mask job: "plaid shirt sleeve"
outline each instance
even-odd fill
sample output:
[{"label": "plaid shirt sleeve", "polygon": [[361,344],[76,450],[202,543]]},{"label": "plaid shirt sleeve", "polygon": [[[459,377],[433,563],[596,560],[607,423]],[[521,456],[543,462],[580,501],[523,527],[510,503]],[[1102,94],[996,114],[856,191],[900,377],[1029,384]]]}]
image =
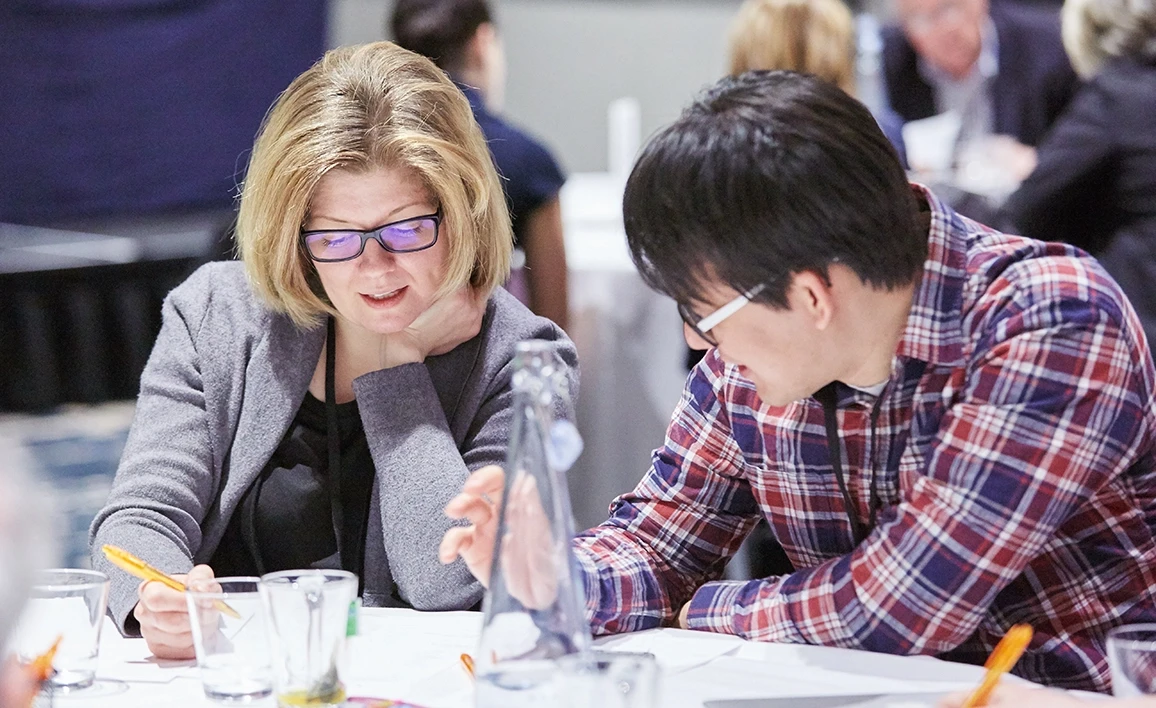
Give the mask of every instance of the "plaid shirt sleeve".
[{"label": "plaid shirt sleeve", "polygon": [[1033,304],[1008,280],[997,281],[968,317],[975,325],[974,349],[951,394],[955,402],[945,414],[922,468],[906,473],[901,480],[903,498],[854,552],[778,579],[697,583],[720,565],[749,527],[749,498],[742,483],[740,454],[727,442],[726,411],[695,389],[696,379],[673,421],[667,444],[640,489],[616,507],[612,520],[581,541],[581,554],[594,627],[601,632],[639,628],[672,613],[693,586],[688,621],[690,628],[730,633],[753,639],[854,647],[897,654],[940,653],[956,647],[974,632],[998,593],[1025,569],[1065,521],[1097,491],[1116,480],[1147,441],[1146,422],[1152,387],[1130,330],[1137,321],[1111,300],[1073,292],[1072,282],[1088,282],[1082,273],[1053,273],[1032,283]]},{"label": "plaid shirt sleeve", "polygon": [[674,411],[664,446],[654,452],[651,469],[634,491],[615,500],[609,521],[577,537],[575,544],[587,598],[587,605],[595,634],[641,630],[668,624],[702,582],[720,576],[725,563],[753,528],[760,515],[744,473],[743,456],[731,432],[727,415],[718,396],[722,381],[715,370],[700,366],[690,374],[682,399]]}]

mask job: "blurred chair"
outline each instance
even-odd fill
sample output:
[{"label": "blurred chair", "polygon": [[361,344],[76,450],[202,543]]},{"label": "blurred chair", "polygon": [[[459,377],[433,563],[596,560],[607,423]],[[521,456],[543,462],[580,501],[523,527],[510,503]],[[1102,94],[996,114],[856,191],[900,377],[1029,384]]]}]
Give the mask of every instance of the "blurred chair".
[{"label": "blurred chair", "polygon": [[47,412],[64,402],[95,402],[136,397],[139,378],[160,327],[161,302],[168,291],[214,254],[224,229],[231,223],[225,213],[217,221],[164,219],[162,223],[146,220],[138,224],[149,235],[104,235],[0,223],[0,328],[0,359],[6,363],[0,382],[0,411]]}]

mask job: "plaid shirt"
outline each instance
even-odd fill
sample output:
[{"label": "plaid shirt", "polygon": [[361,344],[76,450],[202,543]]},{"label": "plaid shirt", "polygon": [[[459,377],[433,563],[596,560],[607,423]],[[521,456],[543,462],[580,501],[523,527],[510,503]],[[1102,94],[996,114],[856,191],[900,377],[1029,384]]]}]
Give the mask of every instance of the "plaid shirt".
[{"label": "plaid shirt", "polygon": [[[822,405],[811,398],[773,409],[760,402],[753,384],[712,352],[692,373],[652,467],[633,492],[614,501],[609,521],[579,536],[575,543],[593,628],[600,633],[636,630],[668,623],[689,599],[689,627],[759,640],[841,646],[898,654],[930,654],[980,664],[1011,625],[1028,622],[1037,632],[1015,673],[1056,686],[1109,690],[1104,633],[1122,622],[1156,622],[1156,450],[1153,364],[1137,318],[1117,286],[1092,259],[1071,247],[1004,235],[960,217],[920,187],[931,211],[929,255],[885,389],[878,397],[839,385],[837,416],[850,494],[867,520],[872,475],[884,505],[864,542],[855,545],[843,498],[829,462]],[[762,516],[798,571],[786,576],[746,581],[718,580],[726,562]]]}]

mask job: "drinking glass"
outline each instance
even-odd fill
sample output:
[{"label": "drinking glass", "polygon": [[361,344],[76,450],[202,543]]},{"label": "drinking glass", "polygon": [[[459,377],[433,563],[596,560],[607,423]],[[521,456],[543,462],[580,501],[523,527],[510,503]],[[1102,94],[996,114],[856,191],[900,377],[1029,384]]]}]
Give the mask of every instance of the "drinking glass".
[{"label": "drinking glass", "polygon": [[333,570],[295,570],[267,574],[261,577],[260,592],[266,615],[276,697],[279,706],[338,706],[345,700],[345,688],[340,676],[351,608],[357,593],[358,583],[357,576],[349,572]]},{"label": "drinking glass", "polygon": [[1116,627],[1109,631],[1107,637],[1108,661],[1112,678],[1113,694],[1118,697],[1131,697],[1156,694],[1156,624],[1135,624]]},{"label": "drinking glass", "polygon": [[96,671],[100,633],[106,610],[109,590],[109,578],[101,572],[78,569],[51,569],[37,573],[26,605],[14,633],[13,646],[20,662],[29,662],[48,651],[55,642],[60,639],[53,661],[54,674],[49,681],[54,692],[68,692],[92,686]]},{"label": "drinking glass", "polygon": [[[259,590],[259,577],[224,577],[191,585],[186,594],[196,655],[206,698],[225,703],[247,703],[272,694],[272,673],[264,612]],[[222,603],[236,613],[236,617],[222,607]]]},{"label": "drinking glass", "polygon": [[562,683],[562,694],[566,699],[566,708],[654,708],[657,704],[658,667],[655,657],[649,654],[638,653],[591,652],[563,657],[558,660]]}]

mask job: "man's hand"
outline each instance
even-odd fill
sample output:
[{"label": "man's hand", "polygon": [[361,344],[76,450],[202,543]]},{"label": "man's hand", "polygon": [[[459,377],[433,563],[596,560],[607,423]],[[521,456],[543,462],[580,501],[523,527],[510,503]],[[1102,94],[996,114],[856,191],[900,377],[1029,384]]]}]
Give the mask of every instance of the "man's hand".
[{"label": "man's hand", "polygon": [[683,605],[678,615],[677,622],[680,629],[688,629],[688,616],[690,605],[689,601]]},{"label": "man's hand", "polygon": [[501,467],[491,465],[475,471],[466,481],[461,492],[446,505],[445,512],[452,520],[466,519],[470,522],[470,526],[455,526],[445,533],[439,549],[439,558],[444,565],[450,563],[460,556],[474,576],[483,586],[488,587],[495,538],[500,514],[504,482],[504,473]]},{"label": "man's hand", "polygon": [[[142,635],[150,649],[157,658],[178,660],[195,658],[195,654],[188,610],[185,595],[158,582],[148,581],[142,583],[138,589],[139,600],[133,612],[140,625]],[[197,565],[186,575],[176,575],[172,577],[188,585],[195,585],[200,589],[211,585],[214,578],[213,570],[208,565]]]},{"label": "man's hand", "polygon": [[380,353],[380,368],[391,368],[409,363],[420,363],[427,357],[446,353],[479,334],[485,311],[487,298],[472,287],[466,286],[455,291],[435,302],[415,319],[405,330],[382,338]]},{"label": "man's hand", "polygon": [[[505,582],[512,596],[528,608],[542,609],[554,602],[557,596],[557,583],[560,570],[555,561],[560,555],[534,477],[523,474],[513,482],[508,504],[505,535],[502,540],[502,566]],[[446,513],[451,519],[469,519],[471,526],[451,528],[445,535],[439,549],[439,557],[442,563],[449,563],[461,556],[473,574],[484,586],[489,587],[494,547],[503,500],[504,472],[499,466],[489,466],[476,471],[467,480],[461,493],[447,504]]]},{"label": "man's hand", "polygon": [[511,595],[528,608],[541,609],[550,606],[557,597],[559,572],[557,560],[561,555],[569,552],[568,548],[557,549],[550,522],[545,512],[535,478],[527,474],[523,474],[513,483],[507,503],[506,533],[502,541],[502,568]]}]

